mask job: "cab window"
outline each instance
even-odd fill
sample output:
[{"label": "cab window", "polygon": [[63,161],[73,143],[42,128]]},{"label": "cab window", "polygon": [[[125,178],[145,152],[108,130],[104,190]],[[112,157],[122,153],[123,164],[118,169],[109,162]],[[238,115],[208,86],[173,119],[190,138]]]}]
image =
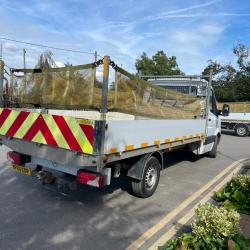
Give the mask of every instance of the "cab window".
[{"label": "cab window", "polygon": [[210,99],[209,97],[209,102],[210,112],[214,114],[215,115],[217,115],[218,114],[217,109],[216,101],[215,96],[213,91],[211,89]]}]

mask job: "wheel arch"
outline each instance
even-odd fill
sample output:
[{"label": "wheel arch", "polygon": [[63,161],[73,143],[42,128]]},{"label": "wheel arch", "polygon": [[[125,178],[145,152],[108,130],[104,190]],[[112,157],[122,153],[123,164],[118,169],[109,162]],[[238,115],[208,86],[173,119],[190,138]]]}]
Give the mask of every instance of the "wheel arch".
[{"label": "wheel arch", "polygon": [[162,151],[154,151],[156,152],[152,152],[150,156],[150,157],[153,156],[157,158],[161,166],[161,171],[163,169],[164,165],[163,166],[164,162],[163,153]]},{"label": "wheel arch", "polygon": [[237,126],[242,126],[240,125],[246,126],[249,130],[250,128],[250,123],[242,122],[237,122],[239,123],[234,123],[234,128],[233,126],[234,130]]},{"label": "wheel arch", "polygon": [[158,160],[161,166],[161,170],[163,167],[163,161],[164,163],[163,152],[161,151],[155,151],[142,156],[138,158],[138,160],[132,164],[130,168],[128,169],[127,176],[132,178],[135,179],[141,180],[143,177],[143,175],[146,163],[149,158],[153,156],[154,157]]}]

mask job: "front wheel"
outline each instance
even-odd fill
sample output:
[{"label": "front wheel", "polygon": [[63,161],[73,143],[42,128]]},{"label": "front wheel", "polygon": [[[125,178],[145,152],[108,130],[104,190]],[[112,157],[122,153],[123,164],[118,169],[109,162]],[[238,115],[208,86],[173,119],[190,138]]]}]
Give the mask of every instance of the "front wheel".
[{"label": "front wheel", "polygon": [[211,158],[216,158],[217,157],[217,153],[218,141],[218,136],[216,136],[213,146],[211,151],[206,154]]},{"label": "front wheel", "polygon": [[150,156],[145,163],[144,171],[142,180],[132,180],[132,189],[134,194],[139,197],[144,198],[150,197],[155,191],[158,185],[159,180],[160,176],[160,172],[161,166],[157,158],[153,156]]}]

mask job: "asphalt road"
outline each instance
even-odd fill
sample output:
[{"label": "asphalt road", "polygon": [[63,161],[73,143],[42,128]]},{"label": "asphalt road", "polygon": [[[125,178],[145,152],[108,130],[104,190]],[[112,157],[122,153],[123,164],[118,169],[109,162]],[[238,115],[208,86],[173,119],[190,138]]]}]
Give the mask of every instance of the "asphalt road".
[{"label": "asphalt road", "polygon": [[190,195],[205,184],[232,162],[238,159],[250,157],[250,137],[240,138],[229,133],[222,136],[218,157],[214,159],[203,157],[197,160],[189,154],[180,152],[167,154],[167,164],[161,174],[159,186],[155,194],[147,199],[139,199],[130,195],[130,188],[125,179],[115,179],[112,186],[99,190],[88,187],[83,187],[76,192],[67,194],[59,193],[54,186],[43,186],[35,179],[21,175],[10,170],[6,158],[7,147],[0,147],[0,249],[98,249],[106,249],[113,250],[124,249],[132,242]]}]

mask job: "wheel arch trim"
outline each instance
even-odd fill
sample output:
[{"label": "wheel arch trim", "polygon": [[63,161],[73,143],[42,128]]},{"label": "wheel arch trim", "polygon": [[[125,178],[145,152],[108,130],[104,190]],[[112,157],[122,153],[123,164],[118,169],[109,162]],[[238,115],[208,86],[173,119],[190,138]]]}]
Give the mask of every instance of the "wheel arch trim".
[{"label": "wheel arch trim", "polygon": [[159,162],[161,166],[161,170],[163,167],[163,152],[161,151],[157,151],[144,155],[137,160],[129,169],[127,173],[127,176],[135,179],[142,180],[145,167],[145,166],[147,162],[150,158],[150,157],[154,156]]}]

